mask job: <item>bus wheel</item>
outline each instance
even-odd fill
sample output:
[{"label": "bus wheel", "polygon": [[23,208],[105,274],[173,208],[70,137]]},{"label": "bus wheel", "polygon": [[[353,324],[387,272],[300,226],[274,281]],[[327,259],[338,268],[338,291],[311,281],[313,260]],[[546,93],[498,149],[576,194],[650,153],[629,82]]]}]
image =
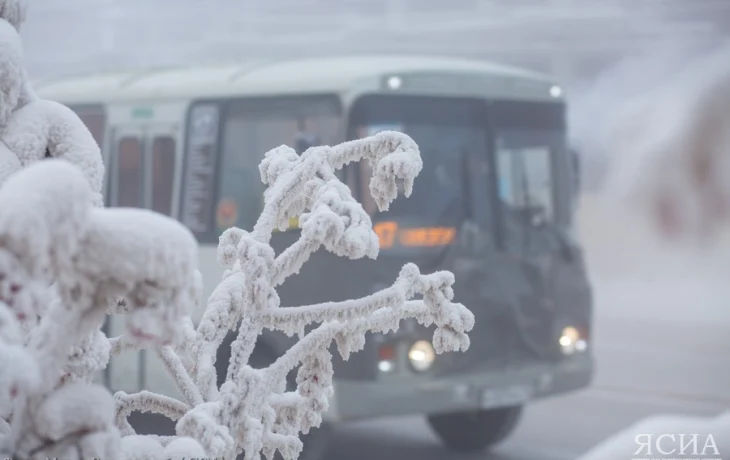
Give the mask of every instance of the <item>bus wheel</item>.
[{"label": "bus wheel", "polygon": [[482,451],[506,439],[515,429],[519,421],[522,411],[522,406],[446,414],[430,415],[428,421],[431,427],[446,447],[453,451],[461,453],[473,453]]}]

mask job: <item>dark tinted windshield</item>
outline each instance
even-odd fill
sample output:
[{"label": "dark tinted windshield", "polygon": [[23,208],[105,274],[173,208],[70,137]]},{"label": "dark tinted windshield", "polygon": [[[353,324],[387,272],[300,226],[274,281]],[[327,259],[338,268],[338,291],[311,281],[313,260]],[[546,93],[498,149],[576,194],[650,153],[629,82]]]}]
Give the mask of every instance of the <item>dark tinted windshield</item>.
[{"label": "dark tinted windshield", "polygon": [[485,106],[483,101],[470,99],[415,97],[403,96],[370,96],[357,101],[351,116],[351,136],[364,137],[385,130],[404,132],[413,138],[420,148],[423,161],[423,170],[416,180],[413,193],[410,198],[399,197],[385,213],[379,213],[368,191],[370,168],[364,163],[360,165],[357,183],[360,199],[375,222],[395,220],[401,226],[414,228],[455,228],[464,218],[464,213],[469,212],[469,187],[475,180],[464,180],[465,174],[486,177],[488,170],[487,159]]}]

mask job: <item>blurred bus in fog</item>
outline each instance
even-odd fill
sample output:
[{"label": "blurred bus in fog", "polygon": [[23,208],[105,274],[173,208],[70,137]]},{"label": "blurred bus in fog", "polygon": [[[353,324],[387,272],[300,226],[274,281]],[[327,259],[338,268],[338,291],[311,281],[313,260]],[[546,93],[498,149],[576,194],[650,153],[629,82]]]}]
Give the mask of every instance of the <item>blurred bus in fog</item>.
[{"label": "blurred bus in fog", "polygon": [[[190,228],[201,244],[200,268],[206,281],[206,296],[219,281],[223,270],[216,262],[217,237],[229,226],[251,229],[261,211],[263,187],[257,167],[266,151],[285,143],[302,152],[312,145],[333,144],[391,129],[409,134],[419,144],[425,166],[409,199],[399,198],[387,212],[378,212],[368,190],[369,164],[347,165],[340,176],[369,213],[382,242],[378,260],[348,261],[318,251],[301,273],[279,289],[283,305],[337,301],[367,295],[393,282],[404,263],[413,261],[425,272],[447,269],[456,273],[456,298],[476,314],[470,351],[436,356],[428,340],[430,332],[413,322],[405,322],[397,334],[371,335],[363,351],[335,364],[335,394],[323,426],[306,437],[304,460],[320,456],[331,424],[350,420],[391,415],[423,414],[448,448],[465,452],[482,450],[506,438],[516,426],[523,406],[533,400],[586,387],[593,376],[591,337],[592,298],[579,245],[572,236],[577,165],[566,144],[566,109],[561,88],[544,75],[488,62],[417,56],[338,57],[167,69],[39,81],[35,87],[40,96],[67,104],[79,114],[102,147],[107,170],[106,205],[143,207],[174,216]],[[173,396],[177,394],[155,356],[131,353],[114,358],[104,378],[111,389],[133,392],[144,388]],[[250,364],[263,367],[281,355],[292,342],[273,332],[260,338]],[[289,230],[275,235],[272,243],[278,251],[298,238],[296,219]],[[218,355],[219,376],[222,381],[235,332],[231,333]],[[120,335],[123,326],[113,317],[107,325],[109,335]]]}]

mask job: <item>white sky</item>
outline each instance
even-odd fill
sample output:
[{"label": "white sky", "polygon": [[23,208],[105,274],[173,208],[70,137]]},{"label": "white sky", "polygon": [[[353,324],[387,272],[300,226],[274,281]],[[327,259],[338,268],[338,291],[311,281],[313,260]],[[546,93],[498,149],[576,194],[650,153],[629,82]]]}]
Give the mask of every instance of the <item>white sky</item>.
[{"label": "white sky", "polygon": [[248,0],[31,0],[30,18],[23,32],[29,69],[34,77],[117,68],[143,67],[194,62],[215,59],[222,60],[332,53],[369,52],[431,52],[497,59],[550,71],[550,62],[558,58],[580,61],[583,66],[595,66],[623,55],[629,51],[654,46],[657,41],[711,43],[730,35],[730,3],[726,0],[448,0]]}]

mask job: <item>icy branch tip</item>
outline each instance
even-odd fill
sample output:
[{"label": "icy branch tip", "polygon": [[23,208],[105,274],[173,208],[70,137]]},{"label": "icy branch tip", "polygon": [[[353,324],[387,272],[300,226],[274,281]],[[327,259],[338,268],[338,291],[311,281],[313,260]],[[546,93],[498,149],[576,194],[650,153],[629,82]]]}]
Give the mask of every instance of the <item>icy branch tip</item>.
[{"label": "icy branch tip", "polygon": [[412,193],[415,179],[422,170],[423,164],[418,146],[410,137],[402,133],[391,131],[383,131],[370,138],[363,139],[370,141],[365,145],[366,149],[362,157],[368,159],[373,167],[373,174],[369,186],[372,195],[380,211],[387,211],[392,201],[397,197],[398,185],[399,181],[403,183],[404,195],[408,198]]}]

